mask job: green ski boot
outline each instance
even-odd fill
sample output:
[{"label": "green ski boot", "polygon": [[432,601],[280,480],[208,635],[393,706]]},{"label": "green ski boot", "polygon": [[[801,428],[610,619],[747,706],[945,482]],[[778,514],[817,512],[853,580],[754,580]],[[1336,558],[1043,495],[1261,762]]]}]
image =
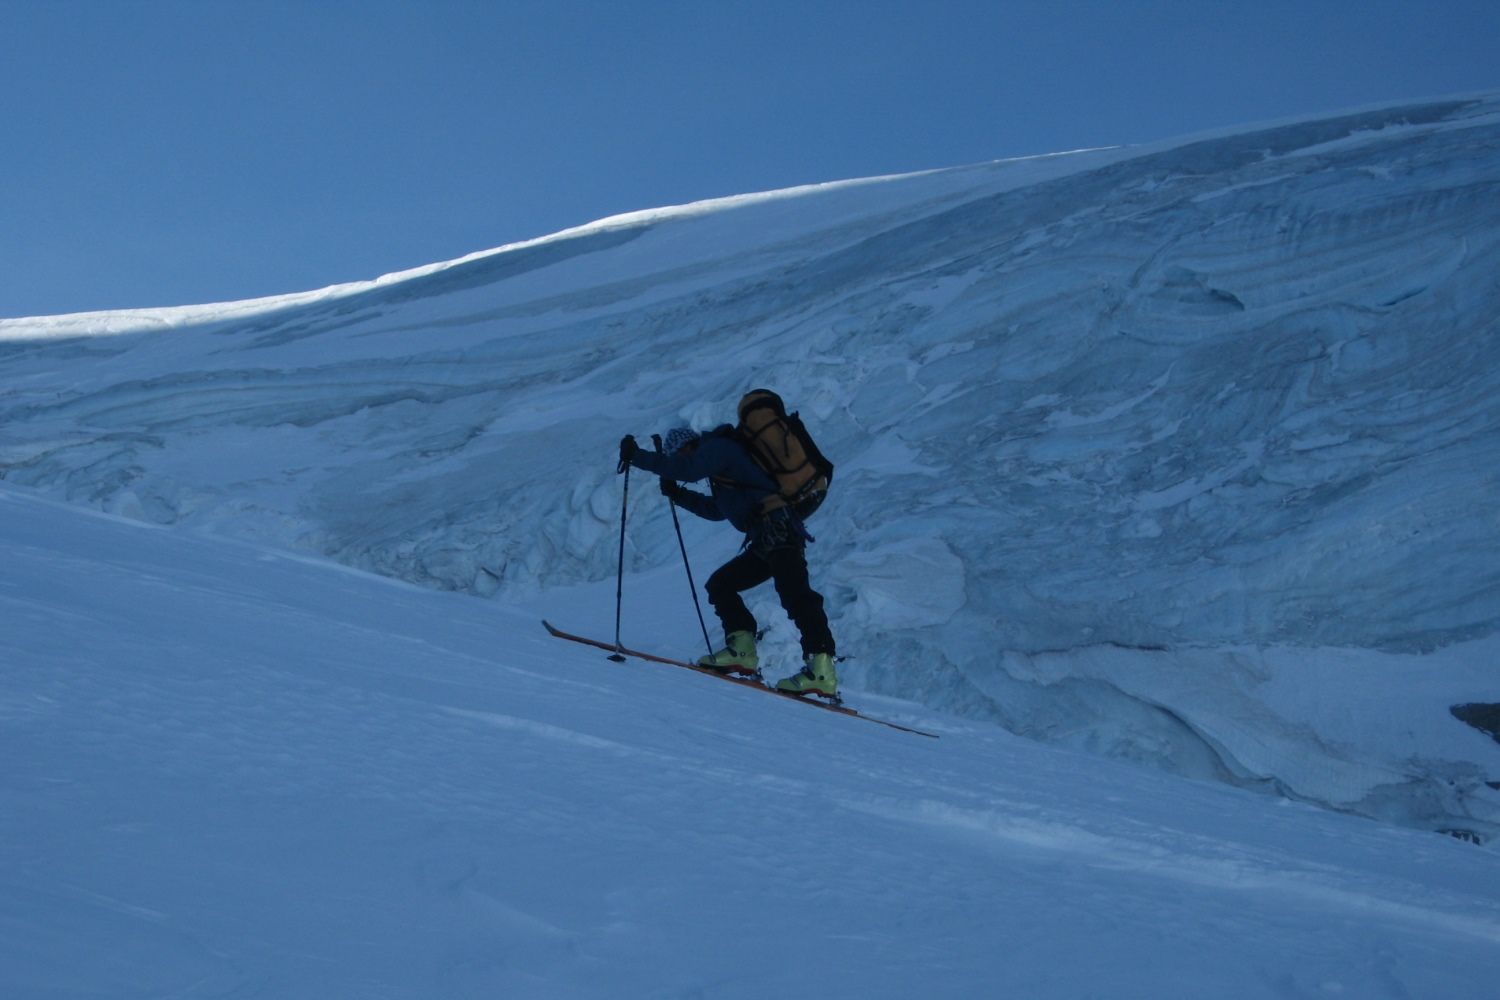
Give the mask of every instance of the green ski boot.
[{"label": "green ski boot", "polygon": [[778,682],[775,689],[785,693],[800,695],[815,694],[828,699],[836,704],[841,702],[838,692],[838,680],[832,655],[824,653],[806,655],[804,668],[799,672]]},{"label": "green ski boot", "polygon": [[726,647],[713,654],[699,658],[698,665],[704,668],[727,674],[741,674],[751,676],[760,676],[754,633],[749,631],[736,631],[726,634]]}]

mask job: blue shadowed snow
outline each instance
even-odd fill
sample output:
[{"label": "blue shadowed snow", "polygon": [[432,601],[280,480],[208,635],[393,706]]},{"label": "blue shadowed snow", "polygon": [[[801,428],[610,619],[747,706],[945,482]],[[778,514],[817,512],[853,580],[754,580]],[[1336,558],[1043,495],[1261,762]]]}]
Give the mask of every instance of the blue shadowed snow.
[{"label": "blue shadowed snow", "polygon": [[[559,612],[615,572],[620,494],[611,452],[620,435],[723,422],[743,389],[771,384],[805,414],[840,474],[815,527],[814,580],[826,594],[852,690],[903,699],[1049,742],[1425,828],[1500,833],[1497,746],[1448,715],[1453,703],[1500,701],[1493,670],[1500,613],[1500,340],[1500,100],[1483,96],[1246,128],[1136,149],[1098,150],[750,196],[620,217],[544,239],[368,283],[255,302],[0,321],[0,473],[7,482],[111,513],[337,560],[353,567],[609,631],[608,610],[582,624]],[[676,571],[677,541],[659,495],[633,490],[628,555],[632,574]],[[698,648],[698,626],[679,582],[650,638],[680,652]],[[685,525],[701,577],[735,545],[719,527]],[[770,638],[773,658],[794,646],[784,626]],[[782,619],[769,593],[755,607],[767,623]]]},{"label": "blue shadowed snow", "polygon": [[[1500,969],[1500,863],[1493,850],[1051,747],[884,698],[861,696],[868,708],[942,732],[934,741],[800,707],[668,666],[611,663],[598,651],[548,638],[533,617],[464,595],[422,589],[277,550],[146,526],[0,487],[0,662],[0,976],[7,997],[525,997],[1082,997],[1489,996]],[[632,634],[661,628],[657,609],[681,586],[674,573],[631,578]],[[601,586],[568,609],[596,621],[613,599]]]}]

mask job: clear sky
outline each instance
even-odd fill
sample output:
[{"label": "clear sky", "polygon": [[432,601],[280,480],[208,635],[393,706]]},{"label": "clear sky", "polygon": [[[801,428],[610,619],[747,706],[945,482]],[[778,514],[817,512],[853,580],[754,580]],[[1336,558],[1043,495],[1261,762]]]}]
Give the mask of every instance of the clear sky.
[{"label": "clear sky", "polygon": [[1083,147],[1144,142],[1212,128],[1392,101],[1500,89],[1500,0],[794,0],[302,0],[0,0],[0,317],[217,301],[317,288],[451,258],[635,209],[828,180],[893,173]]}]

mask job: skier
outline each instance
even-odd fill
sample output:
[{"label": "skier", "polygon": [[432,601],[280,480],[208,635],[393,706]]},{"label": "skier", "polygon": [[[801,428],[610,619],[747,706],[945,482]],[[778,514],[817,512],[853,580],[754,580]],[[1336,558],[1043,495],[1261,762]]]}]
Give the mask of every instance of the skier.
[{"label": "skier", "polygon": [[[727,520],[747,537],[740,553],[710,575],[705,589],[725,632],[725,648],[698,660],[700,666],[724,673],[757,674],[756,622],[739,594],[771,579],[784,609],[799,631],[805,664],[800,672],[776,682],[776,690],[800,695],[815,694],[837,701],[838,681],[834,665],[835,645],[820,596],[810,585],[805,549],[808,536],[800,521],[787,506],[761,514],[762,501],[779,491],[776,484],[733,436],[733,428],[727,425],[701,435],[687,427],[672,428],[662,439],[661,451],[642,450],[628,434],[620,443],[620,473],[630,464],[661,477],[661,492],[679,506],[706,520]],[[712,495],[705,495],[678,485],[708,478]]]}]

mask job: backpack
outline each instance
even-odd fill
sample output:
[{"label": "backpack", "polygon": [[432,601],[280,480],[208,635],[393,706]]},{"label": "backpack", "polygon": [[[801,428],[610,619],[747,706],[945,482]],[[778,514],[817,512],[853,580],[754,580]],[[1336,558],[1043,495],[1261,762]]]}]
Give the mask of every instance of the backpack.
[{"label": "backpack", "polygon": [[743,396],[738,405],[738,422],[733,433],[758,465],[777,483],[779,492],[768,497],[761,504],[760,513],[765,514],[782,507],[790,507],[799,518],[809,518],[822,503],[832,480],[834,467],[820,452],[797,412],[788,414],[781,398],[769,389],[756,389]]}]

